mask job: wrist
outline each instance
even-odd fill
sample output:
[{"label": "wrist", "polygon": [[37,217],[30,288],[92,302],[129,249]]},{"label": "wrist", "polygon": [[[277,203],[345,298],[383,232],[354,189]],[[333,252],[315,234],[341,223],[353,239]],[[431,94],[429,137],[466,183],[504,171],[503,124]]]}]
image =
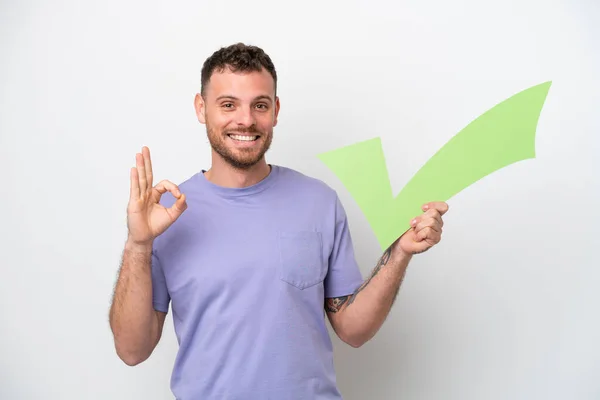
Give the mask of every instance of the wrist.
[{"label": "wrist", "polygon": [[404,251],[401,247],[398,240],[398,242],[396,242],[392,248],[391,255],[392,260],[396,263],[401,264],[408,264],[412,258],[414,254]]},{"label": "wrist", "polygon": [[139,253],[149,253],[152,251],[153,245],[153,241],[141,242],[137,242],[128,237],[126,242],[125,245],[125,250],[130,252]]}]

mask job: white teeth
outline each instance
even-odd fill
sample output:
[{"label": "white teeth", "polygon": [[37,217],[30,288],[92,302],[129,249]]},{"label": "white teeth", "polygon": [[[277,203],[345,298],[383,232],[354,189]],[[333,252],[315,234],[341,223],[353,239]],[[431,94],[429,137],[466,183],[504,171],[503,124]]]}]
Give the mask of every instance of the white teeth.
[{"label": "white teeth", "polygon": [[236,140],[245,141],[252,141],[258,138],[256,137],[258,136],[250,136],[234,135],[230,135],[230,137]]}]

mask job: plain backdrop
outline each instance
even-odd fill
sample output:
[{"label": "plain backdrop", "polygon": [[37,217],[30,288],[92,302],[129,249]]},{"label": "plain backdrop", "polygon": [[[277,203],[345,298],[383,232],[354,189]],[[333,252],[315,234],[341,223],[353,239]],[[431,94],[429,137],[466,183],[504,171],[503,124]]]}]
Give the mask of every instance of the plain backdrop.
[{"label": "plain backdrop", "polygon": [[315,1],[294,2],[116,1],[2,1],[0,5],[0,169],[2,180],[0,240],[0,399],[173,399],[168,385],[177,346],[170,314],[160,344],[150,359],[132,369],[116,357],[108,322],[108,311],[125,238],[129,175],[136,151],[147,144],[152,152],[156,178],[181,182],[211,163],[205,127],[196,121],[192,100],[199,89],[201,64],[216,49],[239,41],[264,47],[276,64],[282,108],[268,162],[286,165],[323,180],[337,190],[348,213],[357,256],[364,276],[368,275],[381,254],[375,237],[361,212],[335,176],[318,159],[316,154],[378,136],[382,139],[394,192],[400,189],[433,153],[478,115],[517,92],[547,80],[553,82],[539,120],[535,159],[518,162],[493,174],[450,199],[443,239],[434,249],[413,259],[396,303],[379,335],[360,349],[353,349],[334,338],[338,383],[346,399],[466,400],[565,399],[587,400],[600,399],[600,265],[598,261],[600,116],[600,4],[597,0]]}]

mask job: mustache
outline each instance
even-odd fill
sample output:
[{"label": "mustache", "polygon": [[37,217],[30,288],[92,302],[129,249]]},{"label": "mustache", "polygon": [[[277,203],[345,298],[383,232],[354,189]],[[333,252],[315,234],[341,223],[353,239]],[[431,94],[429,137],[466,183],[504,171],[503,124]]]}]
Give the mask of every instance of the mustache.
[{"label": "mustache", "polygon": [[255,134],[262,135],[263,133],[254,126],[250,126],[250,127],[239,128],[233,129],[229,129],[224,132],[227,134]]}]

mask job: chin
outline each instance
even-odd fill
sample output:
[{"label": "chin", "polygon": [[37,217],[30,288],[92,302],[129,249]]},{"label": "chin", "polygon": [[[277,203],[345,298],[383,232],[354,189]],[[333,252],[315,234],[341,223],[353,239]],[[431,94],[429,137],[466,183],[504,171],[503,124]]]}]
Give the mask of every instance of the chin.
[{"label": "chin", "polygon": [[236,145],[232,145],[229,138],[225,135],[224,140],[209,140],[214,151],[220,155],[222,159],[230,165],[237,169],[244,170],[250,169],[263,160],[265,153],[269,150],[270,140],[266,137],[260,136],[256,139],[258,143],[255,142],[256,146],[246,148],[240,147]]},{"label": "chin", "polygon": [[257,154],[253,154],[249,157],[247,153],[245,157],[237,155],[230,153],[228,154],[221,154],[225,161],[232,166],[238,169],[246,170],[250,169],[259,163],[263,159],[264,155],[263,153]]}]

